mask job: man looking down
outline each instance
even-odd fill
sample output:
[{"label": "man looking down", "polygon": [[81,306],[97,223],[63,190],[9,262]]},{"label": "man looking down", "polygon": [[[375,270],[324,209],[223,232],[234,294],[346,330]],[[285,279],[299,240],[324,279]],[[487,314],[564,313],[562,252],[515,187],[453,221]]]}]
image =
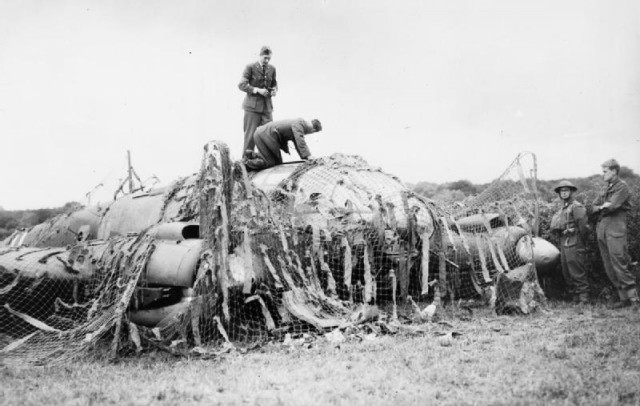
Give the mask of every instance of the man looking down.
[{"label": "man looking down", "polygon": [[245,97],[242,106],[244,113],[243,127],[244,131],[244,138],[243,151],[248,150],[253,151],[254,147],[253,136],[257,127],[267,123],[273,121],[272,116],[273,106],[272,99],[278,91],[275,67],[269,63],[272,56],[272,52],[269,46],[263,46],[260,51],[258,61],[247,65],[243,72],[241,80],[238,86],[241,91],[245,92]]},{"label": "man looking down", "polygon": [[260,170],[275,166],[283,163],[281,150],[289,154],[288,142],[292,141],[301,159],[305,160],[313,158],[305,140],[305,135],[322,131],[322,126],[319,120],[314,119],[309,122],[300,118],[269,122],[257,128],[254,134],[254,141],[257,148],[257,153],[247,150],[243,159],[248,169],[253,170]]}]

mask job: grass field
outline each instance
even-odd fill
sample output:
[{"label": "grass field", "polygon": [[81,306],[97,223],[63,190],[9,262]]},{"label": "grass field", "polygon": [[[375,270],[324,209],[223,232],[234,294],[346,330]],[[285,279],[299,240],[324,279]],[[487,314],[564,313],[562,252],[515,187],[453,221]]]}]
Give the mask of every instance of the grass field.
[{"label": "grass field", "polygon": [[294,340],[286,345],[281,342],[266,344],[245,354],[233,351],[214,360],[175,358],[165,353],[148,353],[122,359],[115,363],[80,361],[57,367],[0,367],[0,404],[63,404],[82,405],[110,404],[161,405],[190,404],[269,405],[343,404],[347,405],[512,404],[640,404],[640,312],[629,309],[609,310],[600,305],[578,307],[564,304],[551,304],[548,312],[527,316],[495,316],[484,310],[476,310],[472,316],[458,317],[458,311],[444,309],[443,323],[425,324],[423,333],[402,332],[394,335],[362,335],[350,337],[343,343],[330,342],[325,337]]}]

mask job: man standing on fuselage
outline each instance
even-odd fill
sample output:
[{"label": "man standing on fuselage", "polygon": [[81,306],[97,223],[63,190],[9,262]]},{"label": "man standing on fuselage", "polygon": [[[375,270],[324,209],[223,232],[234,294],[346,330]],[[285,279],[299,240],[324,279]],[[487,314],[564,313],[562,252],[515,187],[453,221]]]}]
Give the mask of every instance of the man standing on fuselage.
[{"label": "man standing on fuselage", "polygon": [[271,49],[267,46],[263,46],[260,51],[258,61],[247,65],[243,72],[241,80],[238,86],[240,90],[246,93],[242,106],[244,110],[244,119],[243,123],[244,133],[243,155],[247,151],[253,151],[255,146],[253,138],[254,133],[257,127],[273,121],[272,114],[273,109],[272,98],[277,94],[277,87],[276,70],[274,66],[269,64],[272,54]]}]

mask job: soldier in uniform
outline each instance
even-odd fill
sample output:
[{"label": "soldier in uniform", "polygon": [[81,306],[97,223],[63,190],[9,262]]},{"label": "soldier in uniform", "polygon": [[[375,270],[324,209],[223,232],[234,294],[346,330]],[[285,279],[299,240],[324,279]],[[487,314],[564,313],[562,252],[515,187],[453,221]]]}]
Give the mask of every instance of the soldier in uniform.
[{"label": "soldier in uniform", "polygon": [[585,244],[588,231],[588,226],[586,209],[583,204],[574,199],[574,193],[578,188],[569,181],[563,179],[554,189],[561,199],[564,205],[553,215],[551,222],[551,228],[553,232],[559,235],[560,243],[562,273],[573,297],[573,302],[583,304],[588,302],[588,284],[585,263]]},{"label": "soldier in uniform", "polygon": [[314,119],[309,122],[301,118],[293,119],[281,120],[268,123],[257,128],[254,135],[254,139],[258,153],[247,151],[243,160],[247,168],[251,170],[260,170],[275,166],[283,163],[281,150],[289,154],[288,142],[292,141],[301,159],[305,160],[312,159],[311,153],[305,141],[305,135],[321,131],[322,126],[319,120]]},{"label": "soldier in uniform", "polygon": [[612,308],[621,308],[631,306],[640,308],[634,276],[629,268],[630,259],[627,248],[627,230],[626,221],[627,213],[631,208],[629,187],[619,176],[620,165],[614,158],[602,163],[603,177],[607,183],[600,194],[593,202],[593,212],[599,216],[596,230],[599,249],[608,278],[617,290],[620,300]]},{"label": "soldier in uniform", "polygon": [[273,108],[272,99],[276,94],[277,90],[276,68],[269,63],[272,55],[271,49],[267,46],[263,46],[260,51],[258,61],[247,65],[243,72],[241,80],[238,86],[240,90],[246,93],[242,106],[244,113],[243,130],[244,128],[244,152],[249,151],[253,151],[255,146],[253,136],[257,127],[265,124],[273,120],[272,115]]}]

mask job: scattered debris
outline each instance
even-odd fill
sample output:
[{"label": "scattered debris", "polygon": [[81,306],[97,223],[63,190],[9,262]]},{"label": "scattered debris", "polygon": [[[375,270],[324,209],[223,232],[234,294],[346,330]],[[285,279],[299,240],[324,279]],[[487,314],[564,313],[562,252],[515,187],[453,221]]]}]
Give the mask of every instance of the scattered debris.
[{"label": "scattered debris", "polygon": [[324,336],[327,340],[328,341],[333,344],[339,344],[347,340],[346,339],[345,337],[339,329],[336,329],[324,335]]}]

